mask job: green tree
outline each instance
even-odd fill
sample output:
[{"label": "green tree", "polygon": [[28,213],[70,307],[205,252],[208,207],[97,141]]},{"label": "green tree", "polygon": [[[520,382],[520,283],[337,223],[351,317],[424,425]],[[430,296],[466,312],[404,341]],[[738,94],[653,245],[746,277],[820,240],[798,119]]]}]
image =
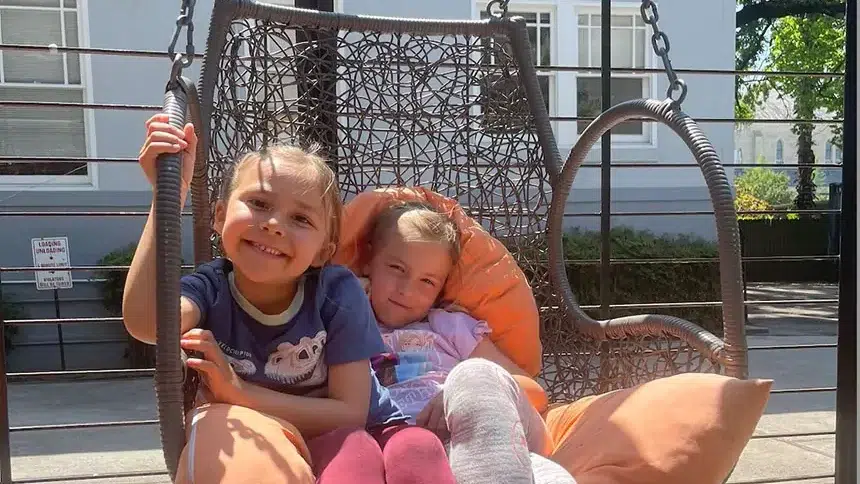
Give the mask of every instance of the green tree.
[{"label": "green tree", "polygon": [[[781,71],[842,73],[845,66],[845,40],[844,1],[822,0],[772,0],[768,1],[738,0],[740,6],[738,17],[746,9],[749,22],[741,23],[739,19],[736,63],[739,70],[747,70],[757,67],[764,70]],[[752,118],[755,108],[773,94],[793,100],[795,119],[805,120],[814,119],[820,110],[839,118],[843,116],[844,108],[843,103],[844,81],[841,76],[810,77],[806,76],[761,76],[750,78],[738,78],[736,112],[738,118]],[[799,209],[813,209],[816,189],[814,181],[813,123],[798,122],[791,129],[798,138],[798,174],[797,197],[794,205]],[[841,147],[841,131],[836,126],[833,144]],[[749,13],[756,10],[763,15],[753,20]]]}]

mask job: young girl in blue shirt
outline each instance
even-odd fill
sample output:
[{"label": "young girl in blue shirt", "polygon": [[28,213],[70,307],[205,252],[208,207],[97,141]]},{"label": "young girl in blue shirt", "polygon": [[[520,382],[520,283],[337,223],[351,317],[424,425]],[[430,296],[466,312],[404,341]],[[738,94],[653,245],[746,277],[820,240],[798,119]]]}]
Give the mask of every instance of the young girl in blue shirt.
[{"label": "young girl in blue shirt", "polygon": [[[195,467],[196,455],[207,445],[195,445],[201,411],[213,404],[240,406],[290,423],[308,442],[314,474],[322,473],[341,437],[355,436],[343,429],[364,428],[379,444],[376,455],[361,456],[366,462],[343,482],[396,482],[396,467],[418,466],[424,476],[408,470],[409,478],[399,482],[454,482],[442,444],[430,431],[405,424],[405,417],[370,368],[370,357],[385,350],[370,304],[357,278],[346,268],[328,263],[338,243],[341,203],[335,175],[316,150],[275,145],[243,156],[226,177],[214,213],[213,227],[219,236],[224,256],[204,264],[181,280],[181,348],[203,355],[186,363],[201,375],[202,384],[197,407],[192,416],[183,472],[196,482],[217,482],[200,476],[204,461]],[[123,320],[130,334],[143,342],[155,342],[155,245],[154,216],[151,210],[128,273],[123,302]],[[138,160],[149,182],[155,187],[157,155],[182,152],[182,206],[185,201],[193,171],[197,139],[190,124],[183,129],[172,127],[163,113],[147,121],[147,136]],[[415,455],[415,462],[386,458],[386,453],[401,456]],[[208,455],[202,459],[216,459],[224,456]],[[230,465],[243,465],[234,458]],[[425,449],[420,453],[405,449]]]}]

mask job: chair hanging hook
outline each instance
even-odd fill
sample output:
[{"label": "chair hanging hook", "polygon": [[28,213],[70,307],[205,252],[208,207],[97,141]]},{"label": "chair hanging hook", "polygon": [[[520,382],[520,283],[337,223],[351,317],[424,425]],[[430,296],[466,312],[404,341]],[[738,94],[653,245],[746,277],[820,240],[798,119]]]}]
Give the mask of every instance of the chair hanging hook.
[{"label": "chair hanging hook", "polygon": [[667,34],[660,29],[658,24],[659,18],[659,13],[656,5],[653,0],[642,0],[640,11],[643,22],[652,27],[652,33],[651,42],[654,53],[662,60],[668,80],[669,86],[667,90],[667,97],[673,101],[678,108],[685,99],[687,94],[687,86],[685,82],[677,76],[669,57],[670,47],[670,43]]},{"label": "chair hanging hook", "polygon": [[186,30],[186,44],[185,53],[182,59],[182,67],[187,68],[192,64],[195,54],[195,48],[193,42],[193,32],[194,28],[193,21],[193,16],[196,0],[182,0],[179,16],[177,17],[175,29],[170,43],[168,47],[168,55],[172,62],[176,60],[176,45],[183,28]]},{"label": "chair hanging hook", "polygon": [[[503,18],[507,16],[509,4],[509,0],[492,0],[487,4],[486,11],[487,15],[491,17],[499,18]],[[498,6],[498,11],[494,11],[494,7]]]},{"label": "chair hanging hook", "polygon": [[185,62],[182,53],[174,54],[174,58],[167,86],[168,90],[172,89],[181,79],[183,70],[185,66]]}]

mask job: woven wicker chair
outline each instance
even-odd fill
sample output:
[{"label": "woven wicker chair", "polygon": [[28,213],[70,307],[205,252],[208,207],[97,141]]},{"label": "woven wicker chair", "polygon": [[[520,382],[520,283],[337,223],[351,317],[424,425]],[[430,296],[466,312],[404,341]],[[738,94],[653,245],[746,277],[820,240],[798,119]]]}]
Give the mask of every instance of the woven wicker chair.
[{"label": "woven wicker chair", "polygon": [[[544,369],[539,376],[552,401],[568,401],[682,372],[705,371],[746,378],[746,354],[738,228],[728,181],[713,148],[695,124],[671,101],[638,100],[618,105],[595,120],[580,139],[566,163],[562,164],[534,69],[524,20],[502,16],[476,21],[405,20],[326,13],[269,5],[247,0],[215,0],[198,97],[189,81],[170,84],[165,107],[182,125],[187,95],[190,114],[201,138],[192,190],[195,261],[210,261],[214,248],[210,219],[219,181],[227,166],[245,151],[276,142],[298,140],[320,142],[326,149],[346,200],[365,190],[388,185],[419,185],[458,200],[476,220],[508,247],[528,275],[541,311]],[[716,211],[724,322],[722,339],[689,322],[674,317],[647,315],[595,322],[580,309],[568,283],[561,250],[563,213],[574,177],[588,150],[607,129],[635,116],[664,122],[685,140],[700,165]],[[172,474],[184,443],[183,380],[178,339],[178,249],[172,249],[178,239],[178,160],[173,158],[160,175],[156,207],[161,248],[157,388],[165,457]],[[191,377],[184,384],[185,397],[192,392],[195,383]]]}]

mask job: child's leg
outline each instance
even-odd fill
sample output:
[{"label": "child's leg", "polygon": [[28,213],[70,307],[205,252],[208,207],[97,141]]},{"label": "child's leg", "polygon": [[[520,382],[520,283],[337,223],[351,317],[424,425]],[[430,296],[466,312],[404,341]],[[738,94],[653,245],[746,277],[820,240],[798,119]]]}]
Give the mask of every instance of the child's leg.
[{"label": "child's leg", "polygon": [[377,440],[382,448],[385,469],[386,483],[391,484],[419,484],[423,483],[444,484],[456,484],[443,444],[439,438],[429,430],[419,427],[403,424],[394,426],[382,428],[371,432]]},{"label": "child's leg", "polygon": [[576,484],[575,480],[566,469],[557,463],[547,458],[531,452],[531,461],[534,480],[535,484]]},{"label": "child's leg", "polygon": [[328,483],[336,484],[345,483],[365,483],[382,484],[386,483],[382,451],[377,441],[363,429],[354,429],[345,428],[335,430],[315,438],[308,443],[313,463],[314,473],[317,477],[317,483],[323,484]]},{"label": "child's leg", "polygon": [[306,460],[304,443],[295,428],[280,420],[244,407],[222,404],[210,404],[197,409],[189,414],[188,441],[181,455],[176,480],[176,484],[199,484],[210,483],[233,484],[313,484],[314,478],[310,466]]},{"label": "child's leg", "polygon": [[510,374],[498,365],[487,360],[474,358],[466,360],[455,367],[446,379],[444,394],[446,419],[451,435],[450,463],[459,484],[483,483],[487,482],[530,483],[535,482],[530,451],[539,454],[548,454],[550,443],[544,423]]}]

